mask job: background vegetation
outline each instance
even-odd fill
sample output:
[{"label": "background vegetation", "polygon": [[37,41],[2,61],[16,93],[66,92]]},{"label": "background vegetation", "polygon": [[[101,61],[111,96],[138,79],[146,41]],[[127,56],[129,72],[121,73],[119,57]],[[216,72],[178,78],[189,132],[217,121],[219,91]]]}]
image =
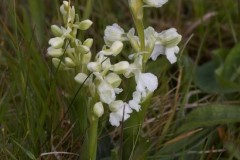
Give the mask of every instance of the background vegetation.
[{"label": "background vegetation", "polygon": [[[134,148],[124,148],[132,152],[130,159],[162,159],[160,160],[181,159],[193,160],[200,159],[230,159],[240,159],[239,145],[240,141],[239,127],[240,117],[240,46],[239,42],[240,36],[240,2],[236,0],[171,0],[161,8],[145,10],[145,26],[151,25],[159,31],[171,27],[177,28],[179,33],[183,35],[183,40],[181,44],[178,64],[170,65],[162,57],[156,62],[149,63],[148,69],[154,72],[159,78],[160,85],[154,96],[140,135],[144,142]],[[84,90],[78,92],[79,86],[73,80],[73,74],[55,70],[51,63],[51,59],[46,56],[47,42],[51,38],[50,27],[53,24],[61,25],[61,17],[59,12],[60,0],[0,0],[0,7],[0,130],[0,159],[78,159],[85,133],[87,123],[84,119],[84,108],[78,106],[83,103]],[[90,18],[94,23],[92,28],[83,36],[95,38],[92,53],[99,51],[104,43],[103,38],[103,32],[106,26],[117,22],[126,29],[134,26],[128,6],[127,0],[73,0],[76,9],[82,19]],[[117,159],[122,154],[122,135],[124,127],[115,128],[103,123],[100,127],[98,153],[98,159]],[[126,58],[130,51],[126,50],[120,58]],[[102,121],[107,121],[106,117]],[[147,156],[143,156],[147,152]]]}]

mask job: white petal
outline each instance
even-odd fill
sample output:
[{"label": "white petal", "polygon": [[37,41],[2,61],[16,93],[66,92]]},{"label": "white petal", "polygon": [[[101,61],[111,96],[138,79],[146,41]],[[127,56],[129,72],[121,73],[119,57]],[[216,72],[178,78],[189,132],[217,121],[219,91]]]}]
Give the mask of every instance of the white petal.
[{"label": "white petal", "polygon": [[182,37],[180,34],[178,34],[176,29],[175,28],[172,28],[165,30],[158,34],[158,39],[160,40],[161,44],[168,48],[169,48],[179,45],[177,44],[181,41]]},{"label": "white petal", "polygon": [[98,89],[98,93],[100,97],[100,100],[105,103],[109,104],[114,101],[116,97],[113,87],[109,84],[104,81],[103,81],[99,84]]},{"label": "white petal", "polygon": [[141,107],[136,101],[132,100],[131,101],[130,99],[129,104],[130,107],[138,112],[139,111]]},{"label": "white petal", "polygon": [[154,60],[155,61],[160,54],[164,54],[165,50],[165,47],[163,46],[158,42],[156,42],[153,50],[151,56],[152,60]]},{"label": "white petal", "polygon": [[64,53],[62,48],[57,49],[52,47],[49,47],[47,50],[47,54],[52,57],[57,58],[63,55]]},{"label": "white petal", "polygon": [[[120,125],[120,121],[121,123],[123,119],[124,121],[128,119],[131,116],[128,114],[132,113],[132,111],[129,105],[125,103],[124,106],[125,107],[120,107],[120,109],[116,112],[112,112],[110,113],[110,117],[109,122],[110,120],[111,125],[115,126],[119,126]],[[122,106],[122,103],[121,104]]]},{"label": "white petal", "polygon": [[61,48],[62,47],[64,42],[64,38],[58,37],[54,37],[56,38],[51,38],[48,43],[50,44],[48,45],[51,45],[53,47],[57,49],[57,48]]},{"label": "white petal", "polygon": [[120,124],[121,119],[122,121],[122,117],[118,114],[116,112],[112,112],[111,114],[110,112],[110,116],[109,121],[112,126],[114,126],[118,127]]},{"label": "white petal", "polygon": [[129,114],[132,113],[132,109],[130,107],[126,102],[124,105],[125,109],[124,107],[124,112],[125,114]]},{"label": "white petal", "polygon": [[[79,84],[85,83],[85,85],[87,85],[91,82],[91,78],[89,77],[84,73],[78,73],[74,78],[76,82],[81,83]],[[88,78],[90,79],[87,79]]]},{"label": "white petal", "polygon": [[105,59],[100,62],[99,62],[102,66],[102,70],[109,69],[111,67],[111,63],[109,58],[106,59],[106,56]]},{"label": "white petal", "polygon": [[176,48],[174,47],[172,48],[166,48],[166,56],[170,63],[172,64],[176,62],[177,60],[177,58],[175,54]]},{"label": "white petal", "polygon": [[128,61],[123,61],[119,62],[111,66],[111,70],[118,74],[123,74],[129,70],[129,67],[130,65]]},{"label": "white petal", "polygon": [[88,70],[92,72],[99,72],[101,69],[101,67],[99,63],[95,62],[89,62],[87,65]]},{"label": "white petal", "polygon": [[127,103],[125,103],[123,108],[117,112],[119,113],[117,114],[123,114],[124,112],[124,117],[121,118],[124,118],[124,121],[128,119],[130,116],[129,114],[132,113],[132,109],[130,107]]},{"label": "white petal", "polygon": [[104,32],[104,37],[105,43],[109,46],[111,46],[112,43],[116,41],[122,41],[124,40],[123,35],[125,33],[123,29],[117,24],[113,24],[112,26],[107,26]]},{"label": "white petal", "polygon": [[111,102],[109,105],[109,107],[110,111],[115,112],[116,112],[123,108],[124,106],[124,104],[122,100],[118,100]]},{"label": "white petal", "polygon": [[133,93],[133,100],[137,102],[138,103],[140,103],[141,99],[141,92],[137,91],[136,91],[134,92]]},{"label": "white petal", "polygon": [[160,7],[164,4],[168,2],[168,0],[143,0],[146,4],[152,7],[158,7],[156,8]]},{"label": "white petal", "polygon": [[121,88],[114,88],[114,92],[117,94],[119,94],[124,90]]},{"label": "white petal", "polygon": [[120,86],[118,85],[120,85],[122,80],[119,75],[116,75],[118,74],[111,72],[113,73],[109,73],[105,78],[105,81],[109,83],[113,88],[116,88]]},{"label": "white petal", "polygon": [[137,90],[140,90],[138,91],[143,92],[145,89],[146,88],[151,92],[152,92],[157,88],[158,84],[158,80],[156,76],[151,73],[140,73],[137,80]]}]

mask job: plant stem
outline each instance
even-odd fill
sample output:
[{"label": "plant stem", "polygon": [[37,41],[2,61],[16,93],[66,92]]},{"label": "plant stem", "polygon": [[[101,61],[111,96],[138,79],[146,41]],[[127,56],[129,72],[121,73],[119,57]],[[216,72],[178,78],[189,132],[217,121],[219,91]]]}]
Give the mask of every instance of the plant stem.
[{"label": "plant stem", "polygon": [[142,51],[146,50],[145,49],[145,42],[144,33],[143,16],[143,10],[142,6],[143,6],[142,0],[129,0],[129,4],[131,12],[133,17],[134,23],[136,27],[137,32],[140,40],[141,50]]},{"label": "plant stem", "polygon": [[94,160],[96,159],[97,145],[97,135],[98,131],[97,133],[98,127],[98,118],[94,117],[91,122],[88,132],[89,138],[88,153],[89,160]]},{"label": "plant stem", "polygon": [[136,27],[137,31],[140,41],[141,52],[142,51],[146,50],[145,49],[145,44],[144,31],[144,27],[142,19],[138,20],[140,19],[135,19],[137,20],[134,20]]}]

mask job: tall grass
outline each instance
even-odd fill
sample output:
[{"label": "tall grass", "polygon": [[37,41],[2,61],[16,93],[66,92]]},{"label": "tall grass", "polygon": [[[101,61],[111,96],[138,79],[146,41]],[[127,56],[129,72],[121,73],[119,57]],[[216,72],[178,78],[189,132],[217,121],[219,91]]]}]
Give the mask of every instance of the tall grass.
[{"label": "tall grass", "polygon": [[[153,98],[143,126],[143,130],[139,134],[139,146],[133,150],[128,148],[131,153],[132,159],[143,159],[143,150],[148,152],[147,159],[235,159],[240,159],[238,148],[240,139],[238,125],[239,119],[233,113],[239,110],[239,90],[233,93],[211,92],[202,89],[196,82],[196,71],[199,66],[216,58],[212,51],[220,49],[229,50],[239,43],[240,28],[239,23],[239,2],[232,0],[227,1],[223,0],[206,1],[202,0],[173,0],[163,8],[159,9],[146,10],[145,20],[146,24],[152,25],[159,30],[165,29],[173,26],[179,29],[183,36],[182,49],[178,65],[170,66],[165,60],[161,59],[148,65],[147,69],[152,71],[159,77],[160,85]],[[51,24],[60,24],[60,16],[59,11],[60,1],[50,1],[34,0],[22,1],[11,0],[0,2],[0,34],[0,130],[0,159],[35,159],[39,158],[50,159],[76,159],[82,149],[82,145],[87,127],[87,121],[86,114],[83,88],[78,92],[79,86],[72,79],[74,73],[68,73],[59,71],[52,67],[51,60],[46,55],[47,41],[53,35],[49,32]],[[127,4],[127,0],[119,1],[106,0],[102,1],[86,0],[75,0],[77,11],[83,19],[90,18],[94,23],[87,36],[94,38],[93,54],[103,45],[103,32],[106,26],[116,22],[127,28],[133,25],[130,12]],[[99,135],[98,159],[106,157],[117,157],[116,150],[123,150],[122,133],[126,128],[115,128],[108,126],[107,117],[103,117],[104,121],[99,125],[102,129]],[[238,106],[235,110],[227,108],[219,109],[211,105],[218,103],[226,105],[233,104]],[[126,50],[120,59],[125,59],[130,51]],[[210,110],[195,110],[207,105]],[[60,151],[67,152],[60,155]],[[196,122],[190,125],[189,121]]]}]

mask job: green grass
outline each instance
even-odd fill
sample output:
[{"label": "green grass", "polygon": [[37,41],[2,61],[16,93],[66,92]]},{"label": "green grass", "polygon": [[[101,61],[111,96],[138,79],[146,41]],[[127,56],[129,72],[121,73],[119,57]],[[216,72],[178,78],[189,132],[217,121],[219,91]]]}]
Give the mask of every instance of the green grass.
[{"label": "green grass", "polygon": [[[215,0],[211,1],[199,0],[172,0],[160,9],[145,9],[145,26],[152,25],[159,31],[171,27],[176,27],[183,36],[181,46],[182,50],[178,64],[171,66],[163,59],[148,64],[148,69],[159,77],[160,86],[154,95],[139,138],[140,143],[134,150],[133,159],[140,159],[144,151],[148,151],[147,159],[188,159],[240,159],[239,150],[240,139],[239,130],[240,119],[233,113],[238,111],[240,106],[239,93],[240,80],[238,76],[235,80],[221,79],[221,75],[229,75],[223,71],[219,76],[221,83],[217,91],[205,86],[214,79],[208,78],[214,75],[216,70],[222,67],[229,73],[239,75],[238,71],[240,66],[239,61],[234,62],[239,56],[238,48],[234,51],[232,60],[225,61],[230,52],[239,42],[240,37],[239,12],[240,5],[238,1]],[[18,1],[10,0],[0,2],[0,112],[0,159],[40,159],[42,153],[42,159],[56,159],[60,157],[64,159],[76,159],[77,156],[69,153],[80,154],[87,127],[84,93],[84,88],[77,92],[80,86],[73,81],[74,74],[56,70],[52,65],[50,57],[46,57],[47,42],[51,37],[50,24],[61,24],[59,9],[59,1],[46,1],[38,0]],[[75,0],[77,11],[82,19],[89,18],[94,22],[93,26],[84,36],[94,38],[94,45],[92,49],[92,53],[99,51],[104,43],[103,38],[103,32],[106,26],[117,22],[127,30],[134,25],[128,7],[127,0],[120,1],[106,0],[97,1]],[[121,150],[121,129],[110,127],[106,116],[100,126],[102,132],[99,133],[99,158],[110,157],[112,148]],[[199,66],[215,61],[217,65],[207,74],[211,67],[199,70]],[[120,58],[125,59],[130,51],[126,50]],[[226,68],[232,64],[235,70]],[[56,152],[55,154],[43,155],[49,152]],[[215,50],[228,50],[220,53]],[[56,154],[61,151],[69,154]],[[112,150],[112,157],[116,156]]]}]

